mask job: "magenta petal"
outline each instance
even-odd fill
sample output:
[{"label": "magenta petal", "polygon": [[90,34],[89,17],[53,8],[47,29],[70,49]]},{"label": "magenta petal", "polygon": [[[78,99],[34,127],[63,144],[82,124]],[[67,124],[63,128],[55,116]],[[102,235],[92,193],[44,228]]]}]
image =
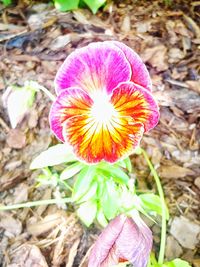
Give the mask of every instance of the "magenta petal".
[{"label": "magenta petal", "polygon": [[142,61],[142,60],[137,53],[133,51],[133,50],[123,43],[116,41],[106,41],[107,44],[113,44],[115,45],[123,51],[125,55],[131,66],[132,72],[131,81],[141,86],[150,91],[151,91],[152,87],[152,84],[150,76],[148,71],[145,65]]},{"label": "magenta petal", "polygon": [[69,55],[60,68],[56,76],[55,80],[55,84],[56,90],[58,94],[63,90],[70,87],[77,87],[82,89],[89,94],[97,93],[95,91],[104,91],[109,94],[110,94],[115,87],[121,82],[125,82],[130,80],[131,76],[131,70],[130,65],[121,49],[115,45],[111,43],[101,42],[95,42],[97,43],[92,43],[85,47],[78,49]]},{"label": "magenta petal", "polygon": [[68,89],[61,92],[58,96],[53,104],[52,104],[49,116],[50,124],[50,126],[52,130],[57,137],[59,139],[63,142],[64,142],[63,131],[64,123],[65,125],[67,119],[81,115],[87,114],[93,102],[91,99],[85,92],[78,88],[68,88]]},{"label": "magenta petal", "polygon": [[148,261],[152,246],[152,240],[153,240],[151,231],[140,218],[138,214],[137,218],[131,219],[133,218],[127,218],[122,230],[117,240],[116,241],[116,246],[120,252],[120,257],[126,259],[135,266],[138,267],[146,267]]},{"label": "magenta petal", "polygon": [[115,250],[111,250],[115,243],[115,242],[119,235],[123,227],[124,223],[126,220],[126,216],[122,215],[120,215],[113,219],[103,231],[96,242],[92,250],[90,255],[88,267],[104,267],[111,266],[118,263],[118,254],[117,256]]}]

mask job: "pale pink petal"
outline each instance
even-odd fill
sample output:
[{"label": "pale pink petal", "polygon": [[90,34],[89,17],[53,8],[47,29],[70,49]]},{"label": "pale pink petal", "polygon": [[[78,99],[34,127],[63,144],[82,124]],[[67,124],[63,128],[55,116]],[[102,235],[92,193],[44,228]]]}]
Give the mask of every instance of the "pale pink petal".
[{"label": "pale pink petal", "polygon": [[151,231],[140,218],[138,214],[137,218],[127,218],[123,226],[123,228],[119,236],[116,241],[116,246],[119,251],[122,258],[126,259],[135,266],[138,267],[146,267],[148,261],[152,246],[152,240],[153,240]]},{"label": "pale pink petal", "polygon": [[132,72],[131,81],[141,86],[150,91],[151,91],[152,87],[152,84],[151,79],[149,75],[149,73],[145,65],[142,61],[142,60],[139,56],[139,55],[126,45],[124,43],[116,41],[106,41],[107,44],[114,44],[123,51],[125,55],[131,66]]},{"label": "pale pink petal", "polygon": [[111,43],[99,42],[95,42],[97,43],[92,43],[85,47],[76,50],[67,57],[63,64],[58,71],[55,80],[55,84],[56,90],[58,94],[63,90],[70,87],[77,87],[82,89],[90,95],[90,96],[100,91],[104,91],[109,95],[115,87],[121,82],[125,82],[130,80],[131,76],[131,70],[130,65],[121,49],[115,45]]},{"label": "pale pink petal", "polygon": [[120,215],[113,219],[109,224],[103,231],[96,242],[92,250],[91,254],[89,258],[89,263],[88,267],[110,267],[119,263],[120,262],[127,261],[131,263],[136,267],[146,267],[149,257],[152,246],[152,240],[153,240],[151,231],[142,220],[139,216],[138,212],[136,210],[134,219],[128,217],[124,215]]},{"label": "pale pink petal", "polygon": [[[103,231],[96,242],[90,254],[88,267],[106,267],[105,262],[107,265],[108,261],[109,257],[110,257],[110,261],[109,264],[115,264],[116,258],[115,250],[111,250],[114,246],[115,242],[119,235],[121,231],[126,220],[126,216],[122,215],[120,215],[113,219]],[[110,251],[112,251],[111,255],[109,256]]]}]

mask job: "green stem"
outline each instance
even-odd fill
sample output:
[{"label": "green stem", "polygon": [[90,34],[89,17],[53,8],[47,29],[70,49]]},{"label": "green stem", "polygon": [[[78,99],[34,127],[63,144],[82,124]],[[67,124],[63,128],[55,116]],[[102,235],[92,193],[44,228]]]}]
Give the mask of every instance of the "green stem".
[{"label": "green stem", "polygon": [[71,198],[65,198],[61,199],[54,199],[42,200],[29,202],[16,204],[12,205],[4,206],[0,206],[0,211],[11,210],[15,209],[24,208],[30,207],[43,205],[56,204],[68,203],[72,201]]},{"label": "green stem", "polygon": [[162,213],[162,217],[161,236],[160,249],[159,253],[158,262],[159,264],[163,264],[164,260],[165,247],[166,241],[166,235],[167,219],[166,206],[164,196],[164,194],[160,180],[160,179],[150,160],[149,159],[147,154],[145,150],[141,149],[143,155],[150,169],[156,183],[157,188],[161,203]]},{"label": "green stem", "polygon": [[57,179],[58,183],[61,183],[62,184],[68,189],[72,192],[73,192],[73,188],[66,183],[67,182],[60,180],[62,179]]},{"label": "green stem", "polygon": [[47,89],[43,86],[41,86],[40,84],[39,89],[45,93],[53,102],[56,100],[56,97]]}]

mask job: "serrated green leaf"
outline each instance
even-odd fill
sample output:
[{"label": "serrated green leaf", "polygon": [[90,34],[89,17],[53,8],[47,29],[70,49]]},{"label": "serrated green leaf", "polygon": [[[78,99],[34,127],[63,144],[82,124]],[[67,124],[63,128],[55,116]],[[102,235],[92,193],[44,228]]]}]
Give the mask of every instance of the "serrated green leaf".
[{"label": "serrated green leaf", "polygon": [[[138,195],[141,200],[141,204],[144,209],[149,212],[153,211],[162,216],[162,207],[161,203],[160,198],[159,196],[152,193],[148,194],[147,193],[145,194]],[[166,213],[167,219],[169,219],[169,215],[167,207],[166,208]]]},{"label": "serrated green leaf", "polygon": [[56,165],[63,163],[73,162],[77,160],[76,158],[72,153],[70,148],[65,144],[60,144],[50,147],[45,151],[44,151],[38,156],[33,160],[30,166],[30,169],[36,169],[43,168]]},{"label": "serrated green leaf", "polygon": [[60,11],[64,12],[65,11],[73,10],[78,8],[79,0],[54,0],[55,7]]},{"label": "serrated green leaf", "polygon": [[139,195],[139,197],[141,200],[141,204],[144,209],[148,211],[153,211],[160,215],[162,215],[162,209],[161,202],[159,196],[152,193],[149,194],[145,193],[147,194],[143,194]]},{"label": "serrated green leaf", "polygon": [[81,198],[75,194],[74,195],[73,201],[74,200],[75,202],[78,198],[78,203],[88,201],[93,199],[96,198],[96,193],[98,185],[99,184],[95,181],[93,181],[90,186],[88,190]]},{"label": "serrated green leaf", "polygon": [[[141,203],[141,199],[135,194],[132,195],[132,198],[130,194],[132,192],[128,192],[130,193],[127,193],[127,198],[125,201],[125,203],[123,199],[121,199],[121,201],[123,206],[120,206],[125,209],[126,214],[130,216],[134,216],[135,210],[139,211],[141,213],[147,217],[148,218],[155,223],[156,223],[155,221],[147,212],[142,206]],[[123,194],[127,192],[125,190],[125,192],[120,196],[126,198],[124,197],[126,196]],[[129,201],[131,205],[128,204],[128,200]]]},{"label": "serrated green leaf", "polygon": [[96,13],[100,7],[104,4],[105,4],[106,0],[84,0],[84,1],[91,10],[92,10],[93,14],[97,14]]},{"label": "serrated green leaf", "polygon": [[178,258],[176,259],[175,259],[169,262],[163,264],[162,267],[191,267],[191,265],[186,261],[182,260]]},{"label": "serrated green leaf", "polygon": [[79,174],[78,173],[77,178],[74,185],[73,198],[73,199],[77,201],[78,200],[87,192],[93,179],[95,175],[95,168],[92,166],[88,166],[84,168],[83,168]]},{"label": "serrated green leaf", "polygon": [[60,176],[61,181],[62,180],[65,180],[70,178],[77,174],[85,165],[84,164],[80,162],[75,162],[77,163],[73,163],[73,164],[68,166],[68,167],[64,169]]},{"label": "serrated green leaf", "polygon": [[101,205],[104,213],[107,219],[110,220],[114,218],[117,214],[119,207],[119,195],[115,184],[112,180],[108,180],[107,182],[106,180],[104,191],[101,200]]},{"label": "serrated green leaf", "polygon": [[104,177],[108,178],[107,179],[112,177],[116,182],[123,184],[128,184],[129,178],[129,176],[119,167],[112,165],[111,165],[102,164],[97,167],[97,173],[101,175],[101,174],[105,176]]},{"label": "serrated green leaf", "polygon": [[77,211],[78,216],[84,224],[88,227],[92,224],[96,216],[97,210],[97,203],[94,201],[89,201],[87,202],[86,202],[80,205],[80,206]]}]

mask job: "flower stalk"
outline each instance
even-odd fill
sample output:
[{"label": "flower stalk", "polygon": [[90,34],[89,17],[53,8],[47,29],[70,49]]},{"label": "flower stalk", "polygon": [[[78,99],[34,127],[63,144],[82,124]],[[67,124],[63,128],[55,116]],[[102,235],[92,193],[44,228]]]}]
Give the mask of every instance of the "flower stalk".
[{"label": "flower stalk", "polygon": [[44,205],[57,204],[69,203],[73,201],[72,200],[71,198],[64,198],[60,199],[51,199],[35,201],[28,202],[11,205],[5,206],[0,206],[0,211],[12,210],[22,208],[28,208],[38,206]]},{"label": "flower stalk", "polygon": [[166,206],[165,201],[164,194],[160,180],[160,179],[156,171],[148,157],[148,156],[145,150],[143,149],[141,149],[143,155],[150,169],[156,183],[157,188],[161,203],[162,211],[162,217],[161,232],[161,236],[160,249],[159,253],[158,262],[159,264],[163,264],[164,260],[165,247],[166,241],[166,236],[167,218]]}]

